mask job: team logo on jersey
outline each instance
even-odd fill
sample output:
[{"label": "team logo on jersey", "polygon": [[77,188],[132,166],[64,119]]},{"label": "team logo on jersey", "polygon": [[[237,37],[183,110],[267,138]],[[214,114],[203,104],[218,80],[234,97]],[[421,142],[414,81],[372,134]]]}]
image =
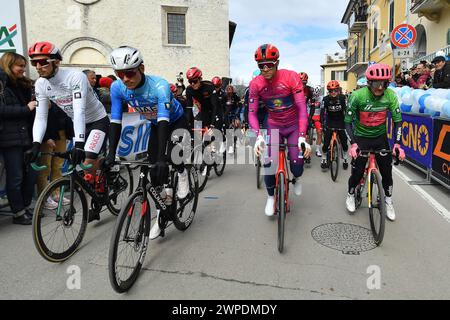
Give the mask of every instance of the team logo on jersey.
[{"label": "team logo on jersey", "polygon": [[273,103],[275,107],[279,108],[280,107],[283,105],[283,101],[279,99],[275,99]]},{"label": "team logo on jersey", "polygon": [[80,85],[75,85],[77,86],[74,86],[72,90],[76,91],[74,90],[80,90]]},{"label": "team logo on jersey", "polygon": [[74,92],[74,98],[77,99],[81,99],[82,98],[82,94],[80,92],[76,92],[75,94]]},{"label": "team logo on jersey", "polygon": [[170,110],[171,106],[171,104],[170,103],[166,103],[165,106],[166,110]]},{"label": "team logo on jersey", "polygon": [[47,91],[51,91],[51,87],[49,85],[47,88]]}]

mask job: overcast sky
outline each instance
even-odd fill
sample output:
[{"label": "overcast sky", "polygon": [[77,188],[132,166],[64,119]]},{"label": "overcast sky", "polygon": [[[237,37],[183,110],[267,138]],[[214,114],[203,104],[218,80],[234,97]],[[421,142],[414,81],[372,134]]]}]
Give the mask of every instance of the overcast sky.
[{"label": "overcast sky", "polygon": [[336,42],[347,37],[347,26],[340,23],[349,0],[280,0],[276,1],[262,0],[230,0],[230,20],[237,23],[237,28],[231,49],[231,77],[235,79],[240,78],[248,82],[251,78],[252,73],[257,69],[253,56],[256,49],[260,44],[271,43],[277,46],[280,51],[280,67],[297,71],[306,71],[309,75],[310,83],[314,85],[320,85],[320,65],[325,62],[325,55],[343,51]]}]

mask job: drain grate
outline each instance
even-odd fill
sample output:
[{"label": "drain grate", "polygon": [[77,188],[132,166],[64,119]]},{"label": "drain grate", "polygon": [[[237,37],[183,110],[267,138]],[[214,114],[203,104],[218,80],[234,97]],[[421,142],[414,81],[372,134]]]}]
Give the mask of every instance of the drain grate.
[{"label": "drain grate", "polygon": [[341,252],[347,255],[358,255],[362,252],[370,251],[376,248],[377,246],[374,241],[371,230],[356,225],[340,223],[333,224],[326,224],[319,226],[312,230],[311,234],[315,241],[324,246]]}]

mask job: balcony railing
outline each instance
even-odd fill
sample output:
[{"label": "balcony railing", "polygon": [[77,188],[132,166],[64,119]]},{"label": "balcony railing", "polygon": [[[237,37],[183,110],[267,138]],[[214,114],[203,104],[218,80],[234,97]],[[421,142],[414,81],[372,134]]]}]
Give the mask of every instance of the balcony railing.
[{"label": "balcony railing", "polygon": [[354,9],[352,16],[350,17],[349,24],[349,29],[350,33],[361,33],[365,30],[367,29],[367,23],[368,17],[367,6],[363,4],[357,4]]},{"label": "balcony railing", "polygon": [[[418,58],[412,61],[414,65],[420,63],[420,61],[426,61],[430,63],[436,56],[437,51],[431,54],[424,56]],[[445,56],[450,56],[450,45],[438,51],[442,51],[447,55]]]},{"label": "balcony railing", "polygon": [[357,48],[347,59],[347,66],[348,72],[356,72],[359,68],[367,66],[368,63],[362,53]]}]

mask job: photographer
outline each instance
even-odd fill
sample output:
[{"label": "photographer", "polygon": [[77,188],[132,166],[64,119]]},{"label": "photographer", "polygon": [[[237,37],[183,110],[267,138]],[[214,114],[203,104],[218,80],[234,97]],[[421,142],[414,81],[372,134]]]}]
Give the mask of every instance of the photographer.
[{"label": "photographer", "polygon": [[415,89],[425,89],[427,88],[427,84],[431,78],[430,73],[426,65],[426,62],[422,61],[417,65],[416,70],[416,75],[417,73],[419,79],[415,80],[413,75],[406,75],[405,78],[408,82],[410,86],[411,87]]}]

